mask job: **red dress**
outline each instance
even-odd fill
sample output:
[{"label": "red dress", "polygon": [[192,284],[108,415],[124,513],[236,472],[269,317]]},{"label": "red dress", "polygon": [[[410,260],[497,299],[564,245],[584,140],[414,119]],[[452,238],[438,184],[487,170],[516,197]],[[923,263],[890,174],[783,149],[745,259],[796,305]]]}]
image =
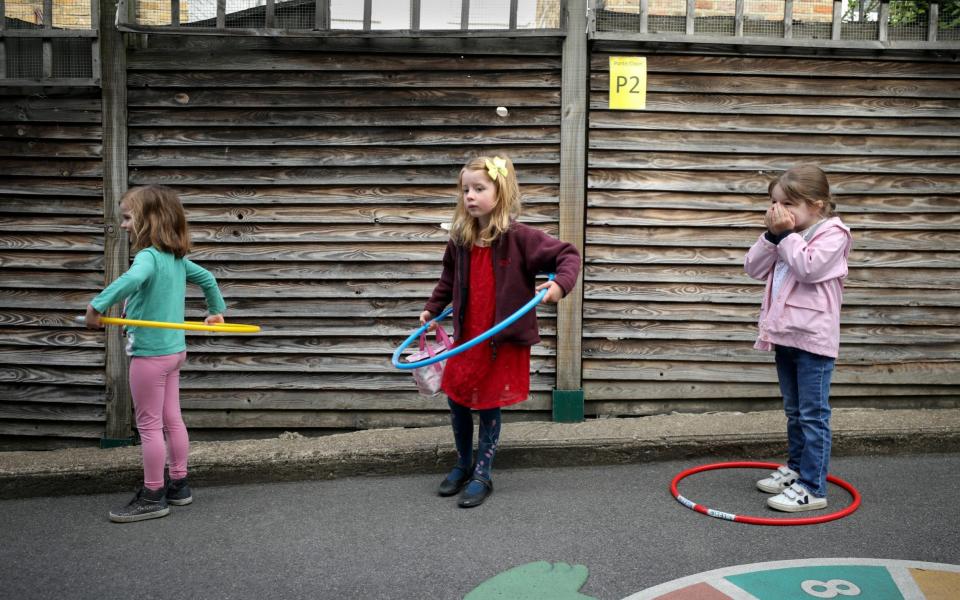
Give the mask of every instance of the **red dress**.
[{"label": "red dress", "polygon": [[[489,339],[460,354],[448,359],[442,379],[442,390],[456,403],[475,410],[497,408],[521,402],[528,398],[530,378],[530,347],[506,343],[497,343],[495,356]],[[490,247],[473,246],[470,253],[470,273],[467,309],[461,331],[461,338],[457,343],[468,341],[490,329],[494,325],[495,311],[495,281]]]}]

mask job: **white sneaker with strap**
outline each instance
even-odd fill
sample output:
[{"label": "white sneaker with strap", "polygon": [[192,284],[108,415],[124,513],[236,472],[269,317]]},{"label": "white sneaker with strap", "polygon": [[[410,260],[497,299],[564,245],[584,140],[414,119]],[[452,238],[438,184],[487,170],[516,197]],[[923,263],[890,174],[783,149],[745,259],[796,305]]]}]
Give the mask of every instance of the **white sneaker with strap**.
[{"label": "white sneaker with strap", "polygon": [[815,510],[826,508],[827,504],[827,499],[814,496],[800,483],[794,483],[779,494],[768,499],[767,502],[768,506],[776,510],[787,512],[797,512]]},{"label": "white sneaker with strap", "polygon": [[773,494],[778,494],[796,482],[799,478],[799,474],[786,466],[780,466],[777,470],[773,471],[767,478],[757,481],[756,486],[762,491]]}]

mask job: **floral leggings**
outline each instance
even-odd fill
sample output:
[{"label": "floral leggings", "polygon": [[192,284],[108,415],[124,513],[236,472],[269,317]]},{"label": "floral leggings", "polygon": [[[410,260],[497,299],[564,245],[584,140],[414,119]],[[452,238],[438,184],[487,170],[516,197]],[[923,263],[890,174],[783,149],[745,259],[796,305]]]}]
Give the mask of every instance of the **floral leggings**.
[{"label": "floral leggings", "polygon": [[[478,410],[480,426],[478,444],[477,458],[473,475],[490,481],[492,467],[499,440],[501,428],[501,408]],[[471,409],[458,404],[448,399],[448,403],[451,411],[451,424],[453,429],[458,458],[457,466],[465,470],[470,469],[473,462],[473,422]]]}]

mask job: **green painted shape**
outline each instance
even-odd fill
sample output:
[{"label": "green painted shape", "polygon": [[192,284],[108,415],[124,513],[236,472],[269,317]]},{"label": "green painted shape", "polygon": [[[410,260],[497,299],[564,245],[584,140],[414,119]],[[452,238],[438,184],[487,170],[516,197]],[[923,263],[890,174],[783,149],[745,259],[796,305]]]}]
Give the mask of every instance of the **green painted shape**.
[{"label": "green painted shape", "polygon": [[[761,600],[810,600],[829,597],[839,600],[855,599],[860,600],[903,600],[902,594],[886,568],[879,566],[849,565],[797,567],[759,571],[724,577],[729,581]],[[814,594],[807,593],[801,585],[806,581],[820,582],[812,590]],[[859,594],[847,586],[834,580],[852,583],[859,588]]]},{"label": "green painted shape", "polygon": [[464,600],[597,600],[579,593],[579,589],[584,585],[588,577],[588,568],[583,565],[571,565],[562,562],[552,563],[545,561],[537,561],[511,568],[482,583],[464,597]]},{"label": "green painted shape", "polygon": [[552,392],[552,410],[554,422],[569,423],[580,422],[584,420],[584,403],[585,399],[583,390],[564,390],[554,389]]}]

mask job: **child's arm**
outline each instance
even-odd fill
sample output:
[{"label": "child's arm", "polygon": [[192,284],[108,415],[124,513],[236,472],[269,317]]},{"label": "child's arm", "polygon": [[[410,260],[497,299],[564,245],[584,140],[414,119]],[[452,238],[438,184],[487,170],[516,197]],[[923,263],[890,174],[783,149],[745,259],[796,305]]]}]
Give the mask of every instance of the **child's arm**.
[{"label": "child's arm", "polygon": [[531,234],[525,237],[525,244],[524,253],[527,264],[527,269],[535,273],[548,272],[557,273],[553,283],[548,283],[537,286],[537,290],[546,287],[554,288],[554,283],[561,288],[559,294],[553,289],[545,296],[545,301],[555,303],[567,295],[576,285],[581,265],[581,258],[578,250],[573,244],[559,240],[533,227],[528,227]]},{"label": "child's arm", "polygon": [[454,276],[455,272],[456,248],[453,242],[449,240],[442,260],[443,270],[440,279],[435,287],[431,296],[424,308],[424,312],[428,312],[432,315],[430,318],[439,314],[451,302],[453,295]]},{"label": "child's arm", "polygon": [[788,265],[798,280],[803,283],[816,283],[848,275],[846,258],[851,235],[842,227],[834,226],[816,236],[809,243],[798,234],[792,234],[783,239],[777,247],[778,254]]},{"label": "child's arm", "polygon": [[213,319],[210,323],[222,323],[223,319],[221,315],[225,312],[226,306],[216,280],[214,276],[207,270],[188,259],[184,258],[184,262],[187,281],[200,286],[203,290],[209,315],[208,319],[219,316],[219,320]]},{"label": "child's arm", "polygon": [[777,246],[769,240],[767,233],[765,231],[758,239],[749,250],[746,255],[744,261],[744,268],[747,275],[754,279],[762,281],[766,280],[777,259]]},{"label": "child's arm", "polygon": [[89,328],[99,328],[99,315],[103,314],[114,304],[127,298],[133,293],[154,274],[156,266],[155,259],[149,252],[142,251],[137,253],[132,264],[129,269],[114,281],[91,301],[86,311],[86,323]]}]

